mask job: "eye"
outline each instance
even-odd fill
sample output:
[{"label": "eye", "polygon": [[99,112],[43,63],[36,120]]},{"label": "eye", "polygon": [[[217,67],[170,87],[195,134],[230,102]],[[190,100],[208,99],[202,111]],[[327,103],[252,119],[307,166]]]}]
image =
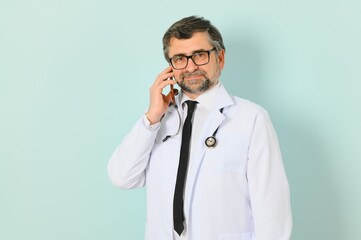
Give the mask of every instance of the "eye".
[{"label": "eye", "polygon": [[201,51],[203,52],[198,52],[194,54],[194,58],[195,57],[199,59],[202,59],[207,58],[207,52],[205,52]]},{"label": "eye", "polygon": [[173,63],[177,63],[182,62],[185,60],[185,57],[180,55],[178,56],[174,56],[172,59]]}]

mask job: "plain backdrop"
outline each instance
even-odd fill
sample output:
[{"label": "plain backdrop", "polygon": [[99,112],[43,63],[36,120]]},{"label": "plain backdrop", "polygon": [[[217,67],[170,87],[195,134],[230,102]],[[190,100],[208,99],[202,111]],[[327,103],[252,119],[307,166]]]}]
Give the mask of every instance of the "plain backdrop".
[{"label": "plain backdrop", "polygon": [[168,66],[163,57],[161,39],[168,26],[185,16],[198,15],[211,20],[222,32],[226,48],[226,65],[220,80],[231,93],[258,103],[268,110],[278,134],[291,189],[294,223],[293,240],[350,240],[361,239],[360,227],[361,139],[360,81],[361,77],[361,2],[357,0],[314,0],[200,1],[186,0],[182,1],[48,0],[0,0],[0,240],[136,240],[143,239],[145,217],[145,189],[125,191],[113,187],[107,178],[106,166],[110,155],[136,121],[147,109],[149,88],[158,73]]}]

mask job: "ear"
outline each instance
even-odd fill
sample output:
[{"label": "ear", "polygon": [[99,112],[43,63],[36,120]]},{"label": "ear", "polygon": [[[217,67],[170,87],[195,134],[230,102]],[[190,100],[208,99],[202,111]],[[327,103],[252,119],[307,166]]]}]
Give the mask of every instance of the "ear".
[{"label": "ear", "polygon": [[225,60],[225,50],[223,49],[219,51],[218,54],[217,59],[219,66],[221,70],[224,68]]}]

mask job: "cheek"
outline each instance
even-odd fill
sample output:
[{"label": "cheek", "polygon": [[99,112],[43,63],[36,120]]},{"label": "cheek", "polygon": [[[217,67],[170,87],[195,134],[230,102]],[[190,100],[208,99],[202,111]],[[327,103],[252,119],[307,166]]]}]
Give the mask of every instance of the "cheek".
[{"label": "cheek", "polygon": [[180,79],[181,72],[173,70],[175,80],[178,82]]},{"label": "cheek", "polygon": [[204,69],[204,71],[206,75],[208,78],[212,78],[214,76],[216,69],[214,68],[206,68],[208,69]]},{"label": "cheek", "polygon": [[172,69],[174,70],[172,70],[173,74],[173,75],[176,81],[180,80],[179,79],[179,77],[182,72],[177,70]]}]

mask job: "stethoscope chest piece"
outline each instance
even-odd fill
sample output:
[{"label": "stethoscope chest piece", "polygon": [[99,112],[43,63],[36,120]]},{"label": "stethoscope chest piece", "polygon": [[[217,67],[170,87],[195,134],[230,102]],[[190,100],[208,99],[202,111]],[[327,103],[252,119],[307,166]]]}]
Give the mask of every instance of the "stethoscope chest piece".
[{"label": "stethoscope chest piece", "polygon": [[205,141],[206,146],[210,148],[211,148],[215,147],[217,142],[214,136],[209,136],[211,137],[207,137]]}]

